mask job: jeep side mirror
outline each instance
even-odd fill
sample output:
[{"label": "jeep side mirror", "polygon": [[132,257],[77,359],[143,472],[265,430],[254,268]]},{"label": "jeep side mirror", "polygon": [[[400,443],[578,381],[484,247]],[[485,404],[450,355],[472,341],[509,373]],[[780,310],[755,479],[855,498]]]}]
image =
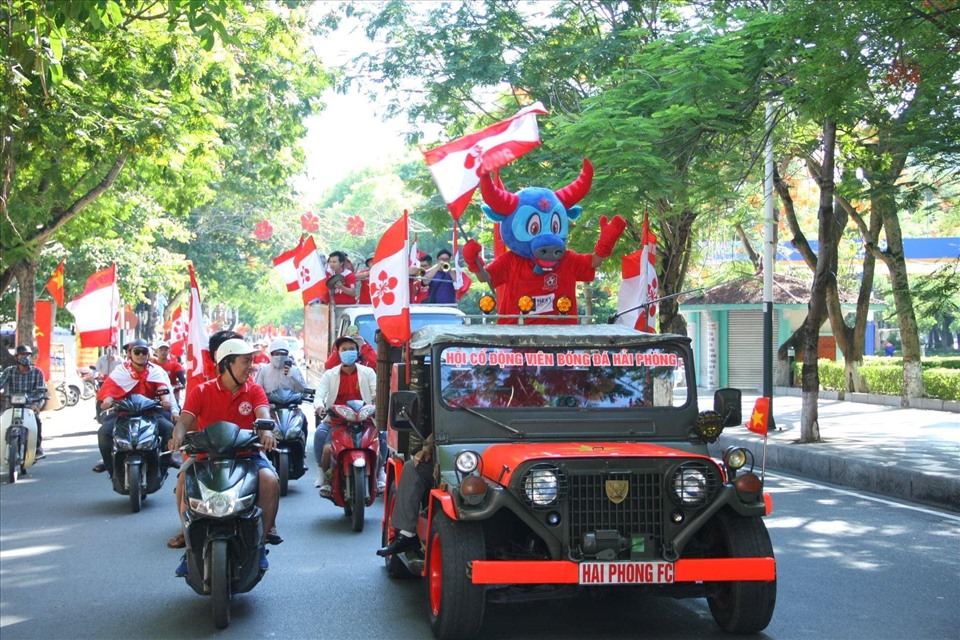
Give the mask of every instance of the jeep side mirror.
[{"label": "jeep side mirror", "polygon": [[714,398],[714,411],[720,415],[724,427],[737,426],[742,423],[741,404],[742,398],[742,394],[739,389],[731,388],[723,388],[715,391]]},{"label": "jeep side mirror", "polygon": [[390,395],[389,406],[389,414],[393,428],[399,431],[415,431],[419,434],[419,425],[421,418],[421,401],[418,393],[411,391],[396,391]]}]

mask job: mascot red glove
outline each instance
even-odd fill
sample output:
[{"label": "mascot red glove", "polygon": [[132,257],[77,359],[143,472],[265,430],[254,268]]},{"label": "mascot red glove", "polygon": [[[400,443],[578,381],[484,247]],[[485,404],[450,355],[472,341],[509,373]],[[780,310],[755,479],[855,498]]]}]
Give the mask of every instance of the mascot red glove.
[{"label": "mascot red glove", "polygon": [[462,251],[462,255],[468,269],[473,273],[479,273],[484,266],[484,262],[480,255],[482,251],[481,245],[473,239],[469,239],[465,244]]},{"label": "mascot red glove", "polygon": [[[594,248],[594,254],[599,257],[605,258],[611,255],[616,244],[625,229],[626,225],[625,219],[618,215],[614,216],[612,220],[608,221],[605,215],[600,217],[600,234]],[[466,247],[463,252],[466,256]]]}]

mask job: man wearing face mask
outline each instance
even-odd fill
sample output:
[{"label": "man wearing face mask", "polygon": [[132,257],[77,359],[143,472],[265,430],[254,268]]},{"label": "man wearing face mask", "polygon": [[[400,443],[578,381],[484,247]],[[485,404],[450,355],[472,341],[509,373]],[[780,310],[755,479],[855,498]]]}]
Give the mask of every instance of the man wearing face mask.
[{"label": "man wearing face mask", "polygon": [[373,404],[375,399],[376,374],[373,369],[357,363],[360,347],[356,339],[350,336],[342,336],[334,342],[334,349],[339,353],[341,364],[326,371],[321,377],[314,400],[317,426],[314,438],[314,453],[318,463],[319,472],[315,487],[319,487],[321,497],[331,497],[331,488],[326,478],[326,473],[330,465],[329,422],[325,416],[326,410],[334,405],[343,404],[350,400],[361,400],[366,404]]},{"label": "man wearing face mask", "polygon": [[6,367],[0,374],[0,386],[4,391],[4,401],[8,400],[10,396],[24,394],[35,400],[31,407],[36,415],[37,434],[35,459],[46,457],[41,446],[42,439],[40,412],[47,394],[43,372],[32,364],[33,349],[28,345],[19,345],[16,349],[16,365]]},{"label": "man wearing face mask", "polygon": [[262,387],[267,394],[271,393],[280,389],[287,389],[297,392],[303,391],[307,386],[302,374],[289,355],[289,347],[287,341],[280,339],[274,339],[269,348],[270,363],[260,367],[256,375],[254,382]]}]

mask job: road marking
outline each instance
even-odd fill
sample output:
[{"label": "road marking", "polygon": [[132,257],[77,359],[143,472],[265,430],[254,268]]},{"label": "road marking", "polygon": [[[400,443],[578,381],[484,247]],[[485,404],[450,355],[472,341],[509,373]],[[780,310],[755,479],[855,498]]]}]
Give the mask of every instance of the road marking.
[{"label": "road marking", "polygon": [[875,496],[871,494],[841,488],[827,483],[823,483],[781,472],[772,473],[768,471],[767,476],[786,478],[805,484],[825,488],[839,494],[856,497],[886,505],[936,516],[960,523],[960,516],[947,511],[924,507]]}]

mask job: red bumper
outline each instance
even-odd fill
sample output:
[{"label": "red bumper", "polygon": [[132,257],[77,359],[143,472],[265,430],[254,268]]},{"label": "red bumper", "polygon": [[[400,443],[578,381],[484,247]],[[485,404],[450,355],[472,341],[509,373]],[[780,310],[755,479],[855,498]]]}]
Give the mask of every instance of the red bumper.
[{"label": "red bumper", "polygon": [[[752,558],[682,559],[674,563],[652,562],[608,563],[588,563],[594,566],[609,568],[613,565],[620,565],[630,570],[620,572],[621,579],[615,584],[665,584],[685,582],[752,581],[774,581],[776,577],[775,559],[771,557]],[[472,562],[472,583],[477,584],[614,584],[591,580],[592,573],[581,576],[582,564],[570,561],[502,561],[478,560]]]}]

